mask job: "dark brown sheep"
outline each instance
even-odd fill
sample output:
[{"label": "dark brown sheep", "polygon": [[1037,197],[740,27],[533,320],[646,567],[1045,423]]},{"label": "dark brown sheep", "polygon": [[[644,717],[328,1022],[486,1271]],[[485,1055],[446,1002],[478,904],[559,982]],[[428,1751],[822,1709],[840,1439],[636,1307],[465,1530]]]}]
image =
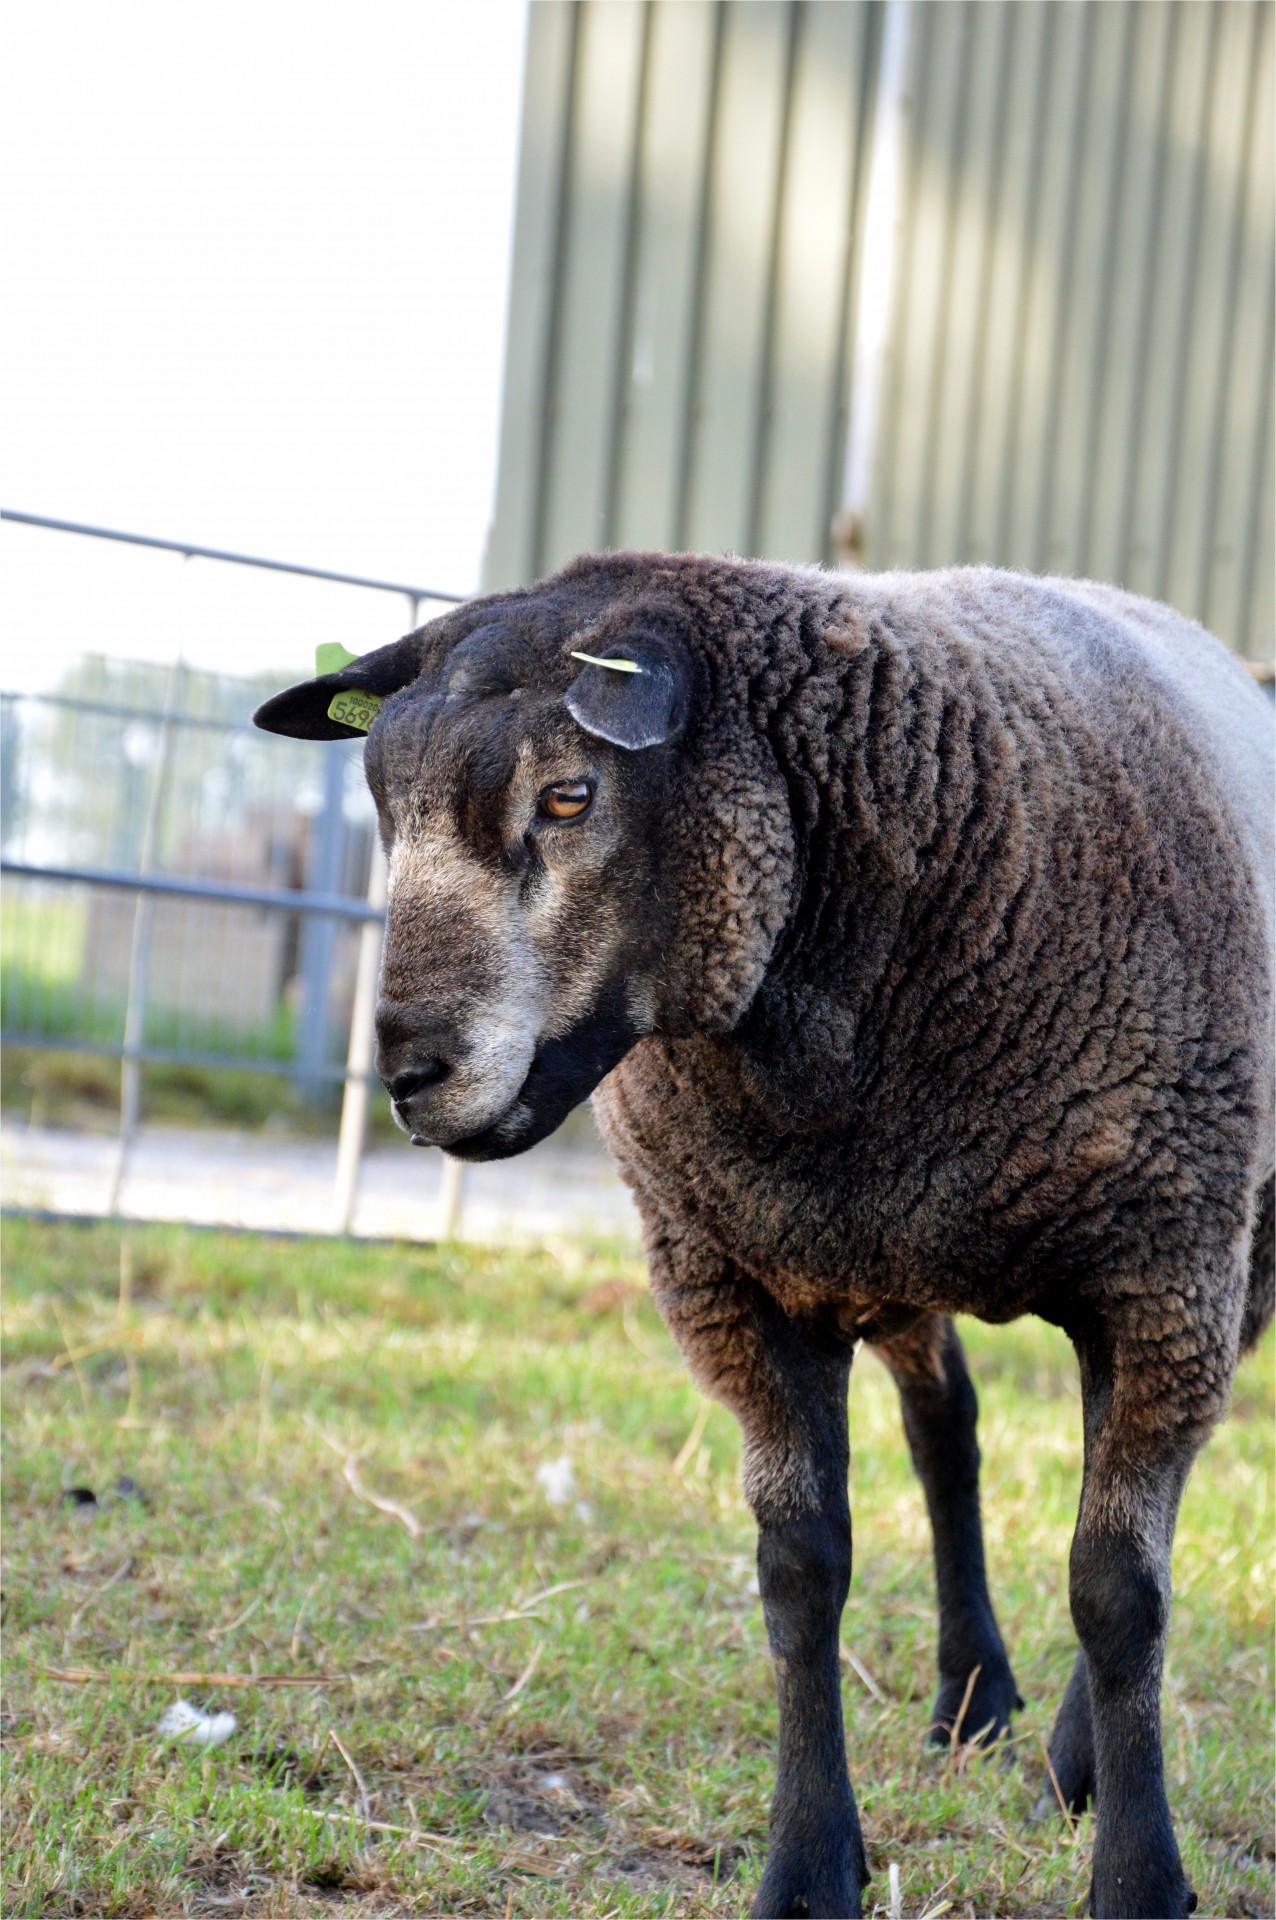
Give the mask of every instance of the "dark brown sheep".
[{"label": "dark brown sheep", "polygon": [[318,739],[347,733],[326,711],[341,687],[384,695],[365,757],[390,856],[391,892],[378,1021],[381,1069],[405,1130],[465,1157],[500,1157],[540,1139],[597,1086],[599,1121],[643,1215],[654,1296],[698,1380],[739,1417],[779,1699],[779,1774],[758,1914],[858,1914],[867,1868],[845,1759],[837,1639],[850,1573],[846,1383],[856,1341],[868,1340],[892,1369],[934,1529],[940,1617],[937,1730],[949,1731],[976,1668],[963,1726],[1003,1732],[1018,1701],[983,1577],[974,1396],[950,1313],[1000,1321],[1030,1311],[1067,1330],[1080,1356],[1086,1465],[1069,1575],[1080,1652],[1050,1747],[1054,1774],[1073,1807],[1095,1797],[1094,1914],[1176,1916],[1192,1910],[1164,1792],[1158,1704],[1175,1511],[1194,1453],[1225,1408],[1238,1351],[1272,1311],[1272,727],[1262,697],[1217,642],[1169,610],[1104,587],[984,571],[846,576],[701,557],[622,554],[583,559],[532,589],[474,602],[351,667],[268,702],[262,725]]}]

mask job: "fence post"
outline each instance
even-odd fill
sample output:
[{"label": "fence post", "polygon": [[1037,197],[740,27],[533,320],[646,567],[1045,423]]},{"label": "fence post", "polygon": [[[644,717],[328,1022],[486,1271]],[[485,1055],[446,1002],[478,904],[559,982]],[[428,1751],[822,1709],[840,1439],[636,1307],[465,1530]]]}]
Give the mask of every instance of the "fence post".
[{"label": "fence post", "polygon": [[[107,1208],[108,1215],[118,1214],[129,1152],[140,1120],[141,1064],[137,1054],[144,1042],[151,944],[156,896],[139,892],[135,908],[131,948],[122,1056],[119,1140]],[[155,773],[149,797],[137,872],[148,875],[155,866],[171,761],[177,714],[180,710],[185,681],[185,665],[179,658],[170,669],[160,721]]]},{"label": "fence post", "polygon": [[[325,915],[310,915],[302,928],[299,971],[301,991],[296,1080],[299,1089],[307,1099],[316,1099],[324,1091],[332,967],[337,931],[336,921]],[[316,824],[305,883],[307,891],[335,894],[341,891],[344,826],[343,802],[346,762],[342,744],[333,742],[325,750],[322,806]]]},{"label": "fence post", "polygon": [[895,292],[894,263],[900,236],[904,117],[908,111],[906,97],[910,0],[888,0],[883,12],[864,201],[856,304],[851,323],[852,358],[847,435],[839,506],[830,529],[831,563],[839,569],[854,570],[865,565],[866,530]]},{"label": "fence post", "polygon": [[[374,1016],[383,932],[381,923],[368,921],[360,927],[358,958],[337,1153],[335,1193],[336,1232],[346,1235],[351,1230],[367,1121],[374,1042]],[[374,828],[367,896],[368,905],[383,911],[387,895],[387,869],[379,837]]]},{"label": "fence post", "polygon": [[455,1238],[459,1230],[462,1208],[465,1164],[444,1153],[441,1177],[439,1238],[443,1240]]}]

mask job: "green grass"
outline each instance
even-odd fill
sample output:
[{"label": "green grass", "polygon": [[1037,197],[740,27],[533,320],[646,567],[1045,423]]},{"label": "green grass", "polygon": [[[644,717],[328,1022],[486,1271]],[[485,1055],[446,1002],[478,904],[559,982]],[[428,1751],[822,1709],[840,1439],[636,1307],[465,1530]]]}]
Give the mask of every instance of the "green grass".
[{"label": "green grass", "polygon": [[[285,1075],[246,1068],[212,1068],[176,1063],[145,1063],[142,1068],[141,1119],[148,1124],[231,1127],[254,1130],[266,1127],[290,1133],[331,1133],[341,1087],[334,1085],[316,1100],[303,1099]],[[90,1132],[115,1132],[119,1126],[120,1066],[118,1059],[98,1054],[5,1046],[0,1074],[0,1094],[6,1114],[38,1126],[62,1126]]]},{"label": "green grass", "polygon": [[[734,1423],[716,1406],[687,1450],[701,1404],[643,1293],[640,1269],[599,1246],[512,1253],[237,1238],[146,1228],[62,1228],[14,1221],[7,1226],[5,1915],[352,1914],[631,1915],[741,1913],[760,1872],[776,1733]],[[1060,1337],[1030,1323],[966,1331],[981,1394],[990,1579],[1024,1696],[1013,1765],[925,1750],[935,1640],[927,1533],[888,1378],[869,1357],[858,1360],[851,1390],[856,1569],[843,1637],[883,1698],[845,1669],[848,1742],[874,1874],[867,1900],[886,1913],[888,1863],[899,1862],[905,1914],[1062,1915],[1084,1910],[1092,1825],[1031,1824],[1041,1745],[1073,1658],[1064,1570],[1081,1453],[1075,1365]],[[1242,1370],[1234,1413],[1197,1466],[1180,1522],[1165,1718],[1170,1795],[1202,1916],[1272,1912],[1272,1346]],[[240,1721],[230,1743],[205,1756],[161,1744],[155,1722],[178,1689],[136,1675],[186,1671],[337,1676],[298,1688],[179,1689]],[[147,1492],[79,1517],[58,1496],[72,1483],[105,1490],[123,1473]],[[567,1506],[551,1507],[535,1469],[567,1454],[577,1485]],[[403,1505],[420,1533],[356,1495],[342,1476],[346,1453],[358,1453],[357,1485]],[[91,1668],[111,1677],[78,1687],[48,1678],[47,1668]],[[362,1826],[355,1767],[373,1820],[402,1833]]]},{"label": "green grass", "polygon": [[[110,1129],[118,1122],[120,1066],[110,1055],[75,1051],[78,1044],[120,1045],[126,1012],[121,990],[101,994],[84,967],[87,902],[23,897],[7,900],[0,921],[0,1016],[7,1032],[34,1034],[61,1044],[57,1050],[6,1044],[0,1071],[0,1100],[7,1112],[22,1111],[36,1123]],[[302,1099],[286,1075],[274,1071],[148,1062],[142,1069],[143,1120],[168,1123],[256,1128],[270,1123],[305,1132],[329,1127],[342,1090],[335,1082],[316,1099]],[[284,1004],[267,1021],[248,1028],[152,1003],[147,1013],[145,1042],[152,1047],[287,1063],[294,1051],[293,1016]]]},{"label": "green grass", "polygon": [[[0,1005],[6,1030],[40,1035],[57,1046],[32,1047],[6,1042],[0,1069],[0,1100],[7,1112],[23,1112],[35,1124],[111,1129],[118,1123],[120,1064],[112,1055],[76,1050],[86,1044],[121,1045],[125,1011],[122,1001],[95,1000],[79,976],[63,980],[52,971],[6,962],[0,969]],[[303,1100],[287,1077],[270,1063],[288,1062],[293,1052],[292,1015],[281,1005],[267,1024],[248,1031],[212,1020],[196,1020],[160,1006],[149,1009],[144,1042],[150,1046],[263,1061],[267,1070],[150,1061],[142,1067],[142,1113],[145,1121],[254,1128],[281,1122],[303,1131],[330,1127],[341,1089],[335,1082],[315,1100]]]},{"label": "green grass", "polygon": [[[82,972],[88,900],[83,896],[32,898],[19,885],[8,894],[0,918],[0,964],[7,981],[12,968],[25,977],[38,970],[38,986],[46,992],[57,986],[79,982]],[[37,982],[24,977],[22,983],[29,994]],[[38,955],[38,969],[31,968],[30,955]],[[4,996],[6,1001],[17,983],[16,978]]]},{"label": "green grass", "polygon": [[[67,972],[60,971],[56,948],[48,959],[42,952],[38,965],[7,957],[0,967],[0,1007],[6,1027],[74,1045],[77,1040],[118,1043],[125,1027],[126,1002],[123,988],[112,997],[99,995],[79,964]],[[293,1019],[288,1007],[280,1003],[265,1020],[254,1025],[198,1014],[157,1001],[153,988],[147,1010],[144,1040],[147,1045],[213,1053],[237,1053],[268,1061],[289,1059],[294,1048]]]}]

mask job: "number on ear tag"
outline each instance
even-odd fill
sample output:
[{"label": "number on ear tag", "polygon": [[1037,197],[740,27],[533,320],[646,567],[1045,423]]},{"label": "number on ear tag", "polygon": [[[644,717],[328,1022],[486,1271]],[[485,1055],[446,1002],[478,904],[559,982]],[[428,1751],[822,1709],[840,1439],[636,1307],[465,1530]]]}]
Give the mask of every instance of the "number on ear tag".
[{"label": "number on ear tag", "polygon": [[[357,689],[346,689],[337,693],[328,705],[327,714],[330,719],[357,731],[366,732],[383,702],[383,696]],[[317,645],[315,655],[316,677],[324,677],[340,672],[360,659],[339,643],[329,642]]]},{"label": "number on ear tag", "polygon": [[329,718],[348,727],[366,733],[383,702],[384,697],[355,689],[348,689],[335,695],[327,709]]}]

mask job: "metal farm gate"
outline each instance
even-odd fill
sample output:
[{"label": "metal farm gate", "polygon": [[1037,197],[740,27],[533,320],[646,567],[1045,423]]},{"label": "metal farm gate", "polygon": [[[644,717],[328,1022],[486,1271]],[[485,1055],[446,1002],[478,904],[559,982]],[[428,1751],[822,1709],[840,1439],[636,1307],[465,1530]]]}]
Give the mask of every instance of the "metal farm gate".
[{"label": "metal farm gate", "polygon": [[[299,743],[255,730],[250,712],[273,686],[90,656],[76,668],[74,686],[52,694],[0,693],[3,856],[3,1041],[16,1049],[106,1056],[121,1061],[120,1136],[109,1210],[115,1213],[140,1115],[142,1068],[158,1065],[285,1075],[310,1099],[343,1090],[333,1215],[338,1231],[348,1230],[354,1206],[373,1067],[373,1017],[385,898],[385,872],[357,742]],[[406,598],[415,628],[423,601],[453,602],[458,596],[5,511],[3,518],[76,534],[354,585]],[[444,1228],[455,1226],[460,1170],[448,1161],[443,1192]]]}]

